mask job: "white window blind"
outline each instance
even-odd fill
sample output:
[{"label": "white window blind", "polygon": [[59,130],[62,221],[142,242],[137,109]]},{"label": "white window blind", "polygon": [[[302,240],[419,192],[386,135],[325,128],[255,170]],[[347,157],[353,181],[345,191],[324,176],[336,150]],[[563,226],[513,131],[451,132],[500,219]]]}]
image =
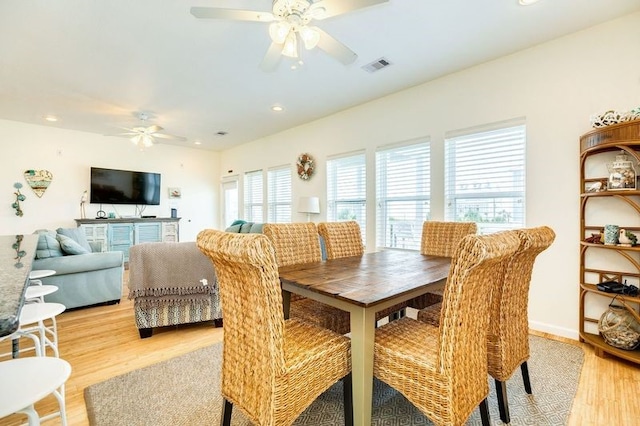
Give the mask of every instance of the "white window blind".
[{"label": "white window blind", "polygon": [[387,148],[382,148],[376,152],[376,182],[377,200],[376,211],[377,223],[376,238],[378,247],[419,250],[422,231],[422,223],[430,218],[430,142],[421,142],[409,145]]},{"label": "white window blind", "polygon": [[245,173],[244,178],[244,202],[245,220],[255,222],[263,222],[263,175],[262,170],[253,171]]},{"label": "white window blind", "polygon": [[327,163],[327,221],[338,221],[355,220],[359,223],[364,243],[366,232],[366,169],[364,152],[353,155],[329,159]]},{"label": "white window blind", "polygon": [[292,171],[290,166],[285,166],[268,170],[268,221],[272,223],[291,223],[292,186],[291,175]]},{"label": "white window blind", "polygon": [[526,128],[524,124],[512,125],[506,127],[445,138],[445,192],[446,202],[445,219],[453,221],[473,221],[477,223],[479,233],[487,234],[507,229],[513,229],[525,226],[525,154]]}]

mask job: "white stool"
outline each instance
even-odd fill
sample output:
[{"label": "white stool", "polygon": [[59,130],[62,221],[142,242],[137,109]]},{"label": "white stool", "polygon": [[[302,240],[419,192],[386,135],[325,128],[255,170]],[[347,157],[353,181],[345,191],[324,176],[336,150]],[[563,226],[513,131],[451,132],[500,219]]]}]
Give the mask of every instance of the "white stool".
[{"label": "white stool", "polygon": [[56,270],[32,270],[29,274],[29,279],[31,280],[35,280],[46,277],[51,276],[56,274]]},{"label": "white stool", "polygon": [[26,288],[25,295],[25,302],[28,303],[34,302],[45,303],[44,296],[55,292],[58,290],[58,287],[53,285],[45,285],[41,284],[31,285]]},{"label": "white stool", "polygon": [[[63,426],[67,426],[65,404],[64,385],[71,373],[71,365],[66,361],[58,358],[42,357],[29,357],[0,362],[0,377],[4,378],[0,384],[0,418],[15,413],[27,414],[30,426],[40,425],[40,421],[59,416]],[[59,411],[41,418],[34,408],[34,404],[51,393],[58,399]]]},{"label": "white stool", "polygon": [[[56,357],[59,357],[58,345],[57,326],[55,321],[53,321],[53,326],[49,327],[45,326],[44,321],[49,319],[54,320],[56,316],[63,312],[67,308],[63,305],[58,303],[33,303],[29,304],[25,304],[22,309],[20,315],[18,332],[22,333],[37,334],[40,341],[40,348],[42,356],[46,356],[46,348],[51,347]],[[19,351],[22,352],[31,348],[26,348]]]}]

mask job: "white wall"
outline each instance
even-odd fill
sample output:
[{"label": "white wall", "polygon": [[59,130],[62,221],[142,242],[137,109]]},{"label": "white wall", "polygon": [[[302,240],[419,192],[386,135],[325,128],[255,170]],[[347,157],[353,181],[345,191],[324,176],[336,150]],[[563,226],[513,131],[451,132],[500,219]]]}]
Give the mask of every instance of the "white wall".
[{"label": "white wall", "polygon": [[[375,200],[374,153],[377,146],[423,137],[430,137],[432,145],[432,218],[444,218],[443,169],[443,136],[444,132],[526,116],[527,132],[527,226],[550,225],[558,235],[553,246],[539,257],[534,273],[530,295],[530,320],[533,328],[559,335],[577,338],[578,322],[579,242],[579,136],[590,130],[589,116],[612,109],[625,111],[640,105],[640,17],[637,13],[437,80],[336,114],[314,122],[223,152],[221,158],[221,171],[233,170],[234,174],[288,163],[293,166],[298,155],[306,151],[316,158],[316,174],[309,182],[295,178],[293,185],[294,206],[299,196],[319,195],[323,207],[326,194],[326,177],[324,167],[328,156],[356,150],[366,150],[369,174],[368,200]],[[367,217],[369,249],[375,238],[375,219],[372,206]],[[294,220],[305,221],[304,216],[294,213]],[[322,212],[317,221],[325,218]]]},{"label": "white wall", "polygon": [[[55,229],[59,227],[76,227],[75,219],[80,217],[80,199],[84,190],[89,190],[90,166],[161,173],[161,204],[157,206],[147,206],[143,214],[169,218],[171,206],[177,208],[180,221],[180,241],[194,241],[198,232],[202,229],[218,227],[219,204],[219,153],[160,144],[141,152],[126,139],[54,128],[0,120],[0,180],[3,190],[0,195],[0,234],[28,234],[37,229]],[[25,181],[23,174],[28,169],[46,169],[53,174],[53,181],[42,197],[38,198]],[[27,198],[21,205],[24,215],[18,218],[10,205],[15,201],[13,185],[16,181],[23,184],[21,191]],[[103,210],[121,215],[134,215],[134,206],[122,206],[102,205]],[[182,198],[169,200],[167,187],[181,187]],[[100,205],[87,204],[87,218],[94,218]]]}]

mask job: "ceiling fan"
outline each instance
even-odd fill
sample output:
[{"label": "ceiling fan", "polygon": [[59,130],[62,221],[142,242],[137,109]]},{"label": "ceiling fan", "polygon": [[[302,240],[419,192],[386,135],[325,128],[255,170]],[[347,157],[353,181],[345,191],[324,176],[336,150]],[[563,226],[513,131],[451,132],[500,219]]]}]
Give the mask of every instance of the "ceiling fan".
[{"label": "ceiling fan", "polygon": [[301,48],[302,44],[308,50],[317,47],[347,66],[358,58],[356,53],[321,29],[315,26],[311,25],[312,21],[325,19],[359,9],[387,2],[387,0],[273,0],[272,12],[268,12],[206,7],[191,7],[191,14],[197,18],[208,19],[222,19],[242,21],[251,21],[271,23],[269,27],[269,34],[272,42],[261,64],[261,68],[266,71],[270,71],[276,68],[282,55],[300,60]]},{"label": "ceiling fan", "polygon": [[[148,126],[144,125],[130,128],[120,127],[127,132],[110,135],[129,138],[132,142],[142,150],[142,149],[150,147],[157,143],[156,138],[186,141],[188,138],[162,133],[163,127],[156,125],[152,125]],[[146,125],[150,117],[148,113],[140,112],[137,116],[140,121]]]}]

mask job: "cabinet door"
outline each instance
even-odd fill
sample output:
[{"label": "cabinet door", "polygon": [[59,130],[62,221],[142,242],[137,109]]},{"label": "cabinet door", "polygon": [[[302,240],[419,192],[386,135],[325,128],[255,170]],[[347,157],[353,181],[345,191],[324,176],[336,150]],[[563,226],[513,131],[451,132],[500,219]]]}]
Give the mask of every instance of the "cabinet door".
[{"label": "cabinet door", "polygon": [[101,247],[101,251],[105,251],[108,249],[108,245],[107,224],[83,224],[79,226],[84,232],[88,242],[100,243]]},{"label": "cabinet door", "polygon": [[130,247],[133,243],[133,224],[121,223],[116,224],[109,224],[108,231],[109,251],[122,251],[124,254],[125,261],[128,261],[128,252]]},{"label": "cabinet door", "polygon": [[178,222],[162,222],[162,242],[179,242],[178,233]]},{"label": "cabinet door", "polygon": [[135,243],[137,244],[151,242],[162,242],[162,227],[160,222],[155,222],[153,223],[135,223],[134,233]]}]

